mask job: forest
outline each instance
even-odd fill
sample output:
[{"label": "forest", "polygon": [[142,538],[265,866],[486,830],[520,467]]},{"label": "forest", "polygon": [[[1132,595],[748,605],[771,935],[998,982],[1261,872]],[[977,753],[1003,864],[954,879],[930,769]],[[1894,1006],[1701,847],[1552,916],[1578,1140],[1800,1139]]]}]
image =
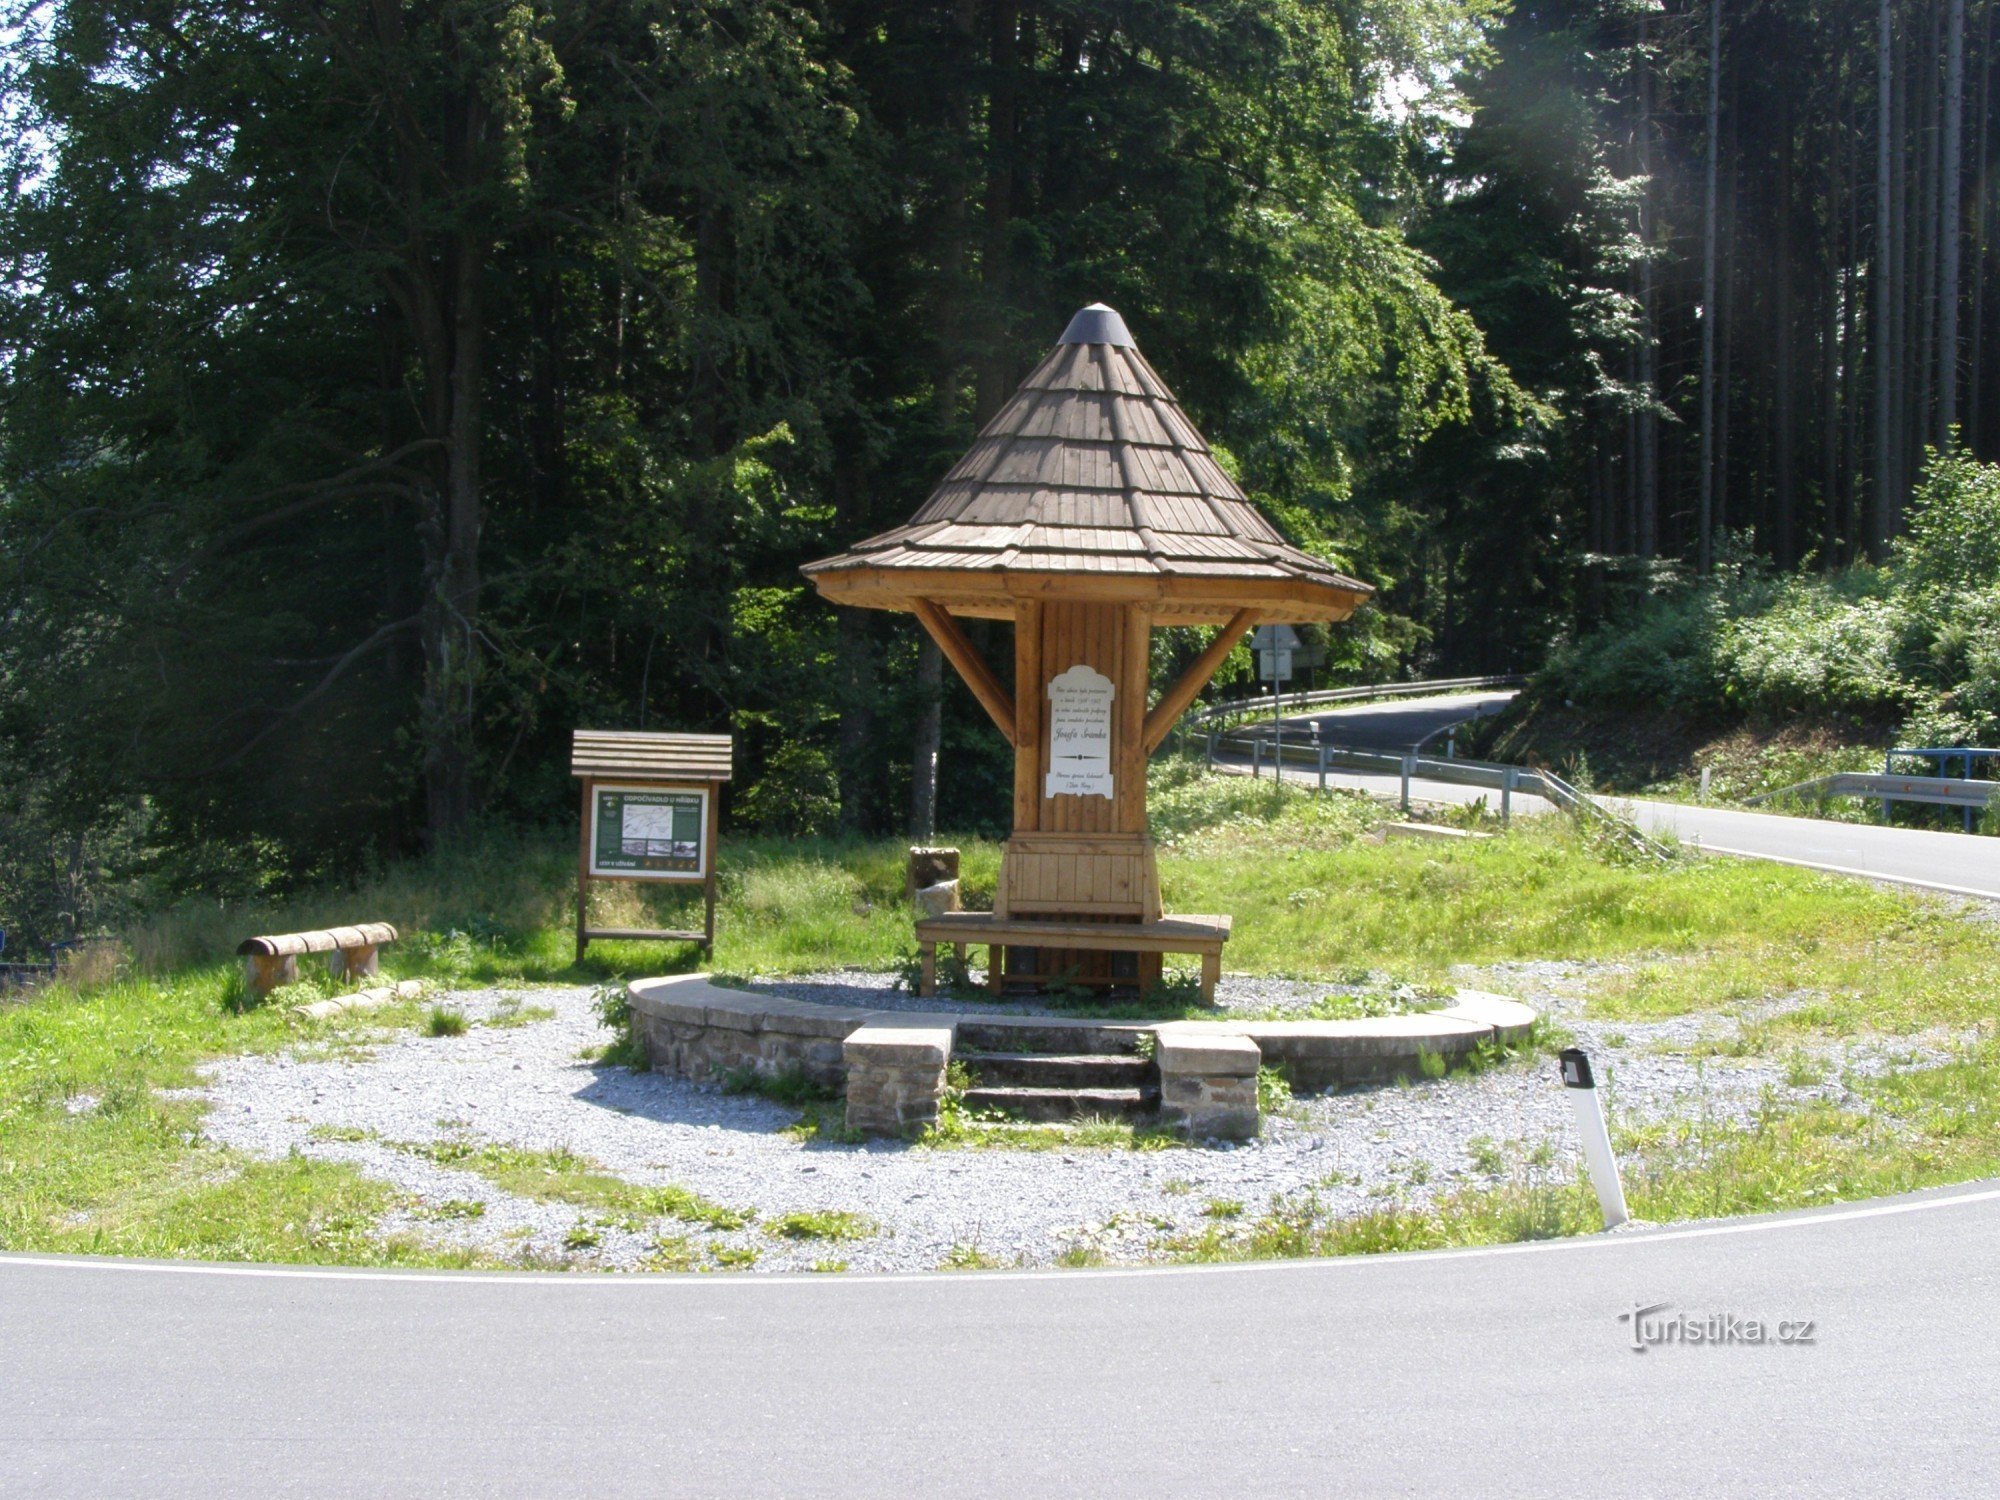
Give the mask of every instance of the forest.
[{"label": "forest", "polygon": [[[773,834],[991,829],[1005,816],[1005,749],[907,617],[827,607],[797,566],[906,519],[1083,303],[1111,303],[1248,493],[1292,539],[1380,590],[1327,644],[1327,682],[1542,668],[1580,692],[1599,642],[1706,609],[1935,609],[1937,590],[1881,582],[1953,548],[1952,495],[1991,517],[2000,424],[1993,237],[1994,18],[1991,0],[1549,0],[823,0],[11,0],[0,12],[0,265],[0,925],[43,940],[101,926],[134,903],[247,894],[346,875],[485,826],[565,817],[572,727],[731,730],[739,747],[731,820]],[[1925,655],[1882,693],[1961,734],[1986,725],[1952,690],[1982,632],[1883,630],[1862,642]],[[2000,562],[1976,537],[1949,597],[1993,601]],[[1203,645],[1198,632],[1161,633],[1159,675]],[[1821,654],[1851,655],[1855,637],[1821,630]]]}]

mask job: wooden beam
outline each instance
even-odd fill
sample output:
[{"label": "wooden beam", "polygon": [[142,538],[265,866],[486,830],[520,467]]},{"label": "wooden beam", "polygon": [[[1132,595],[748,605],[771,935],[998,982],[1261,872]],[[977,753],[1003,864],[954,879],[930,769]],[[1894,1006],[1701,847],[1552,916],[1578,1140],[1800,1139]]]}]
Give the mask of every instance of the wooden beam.
[{"label": "wooden beam", "polygon": [[913,612],[1010,743],[1014,742],[1017,732],[1016,711],[1012,698],[956,622],[947,611],[929,599],[920,598],[913,601]]},{"label": "wooden beam", "polygon": [[1240,640],[1257,624],[1260,612],[1254,609],[1242,609],[1237,612],[1203,653],[1165,694],[1146,716],[1143,734],[1144,753],[1149,756],[1159,748],[1178,719]]}]

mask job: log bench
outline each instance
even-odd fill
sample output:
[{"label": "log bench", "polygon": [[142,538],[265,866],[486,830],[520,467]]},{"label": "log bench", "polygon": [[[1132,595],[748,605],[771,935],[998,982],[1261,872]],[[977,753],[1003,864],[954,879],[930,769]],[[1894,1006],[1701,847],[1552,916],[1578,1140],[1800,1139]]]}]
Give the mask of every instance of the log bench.
[{"label": "log bench", "polygon": [[1004,951],[1008,946],[1115,952],[1194,954],[1201,957],[1200,993],[1203,1004],[1212,1004],[1219,976],[1222,947],[1230,935],[1233,918],[1227,915],[1182,915],[1141,922],[1086,922],[998,916],[990,912],[962,912],[918,919],[915,926],[920,958],[920,995],[931,996],[936,989],[936,951],[939,943],[986,945],[988,952],[988,989],[998,995],[1004,980]]},{"label": "log bench", "polygon": [[329,976],[337,982],[379,973],[379,946],[397,940],[397,930],[388,923],[367,923],[325,930],[250,937],[241,942],[236,952],[246,959],[246,978],[251,995],[260,999],[276,988],[296,981],[298,955],[327,952]]}]

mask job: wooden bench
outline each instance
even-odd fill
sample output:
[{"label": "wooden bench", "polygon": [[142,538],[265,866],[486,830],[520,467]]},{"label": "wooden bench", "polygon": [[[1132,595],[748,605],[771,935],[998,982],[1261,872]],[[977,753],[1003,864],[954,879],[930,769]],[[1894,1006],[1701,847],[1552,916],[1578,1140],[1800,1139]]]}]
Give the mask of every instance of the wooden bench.
[{"label": "wooden bench", "polygon": [[939,943],[952,943],[962,952],[965,944],[982,944],[988,947],[988,989],[998,995],[1004,979],[1004,951],[1007,946],[1117,952],[1198,954],[1201,959],[1201,1002],[1212,1003],[1219,976],[1221,951],[1230,934],[1233,918],[1227,915],[1183,915],[1142,922],[1083,922],[998,916],[989,912],[965,912],[918,919],[915,928],[920,957],[920,995],[931,996],[936,989],[936,950]]},{"label": "wooden bench", "polygon": [[337,981],[379,973],[379,946],[397,940],[397,930],[388,923],[368,923],[318,931],[250,937],[241,942],[236,952],[246,959],[246,976],[250,993],[258,998],[297,979],[296,959],[300,954],[327,953],[329,975]]}]

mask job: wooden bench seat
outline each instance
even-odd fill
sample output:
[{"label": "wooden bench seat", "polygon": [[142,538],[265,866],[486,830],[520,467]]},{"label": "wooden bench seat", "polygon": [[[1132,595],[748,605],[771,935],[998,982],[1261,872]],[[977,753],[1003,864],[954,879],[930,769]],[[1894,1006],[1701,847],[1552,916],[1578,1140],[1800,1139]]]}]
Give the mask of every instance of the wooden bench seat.
[{"label": "wooden bench seat", "polygon": [[966,944],[982,944],[988,947],[988,988],[998,994],[1004,977],[1002,954],[1007,946],[1117,952],[1194,954],[1201,956],[1201,999],[1211,1004],[1220,974],[1220,957],[1234,920],[1229,915],[1184,915],[1130,923],[1099,923],[998,916],[990,912],[962,912],[918,919],[915,928],[921,962],[920,995],[935,994],[937,944],[951,943],[962,953]]},{"label": "wooden bench seat", "polygon": [[336,982],[379,973],[379,946],[397,940],[397,929],[388,923],[367,923],[324,930],[248,937],[240,944],[237,953],[246,959],[246,975],[250,993],[260,999],[274,988],[297,981],[296,959],[303,954],[327,953],[329,973]]}]

